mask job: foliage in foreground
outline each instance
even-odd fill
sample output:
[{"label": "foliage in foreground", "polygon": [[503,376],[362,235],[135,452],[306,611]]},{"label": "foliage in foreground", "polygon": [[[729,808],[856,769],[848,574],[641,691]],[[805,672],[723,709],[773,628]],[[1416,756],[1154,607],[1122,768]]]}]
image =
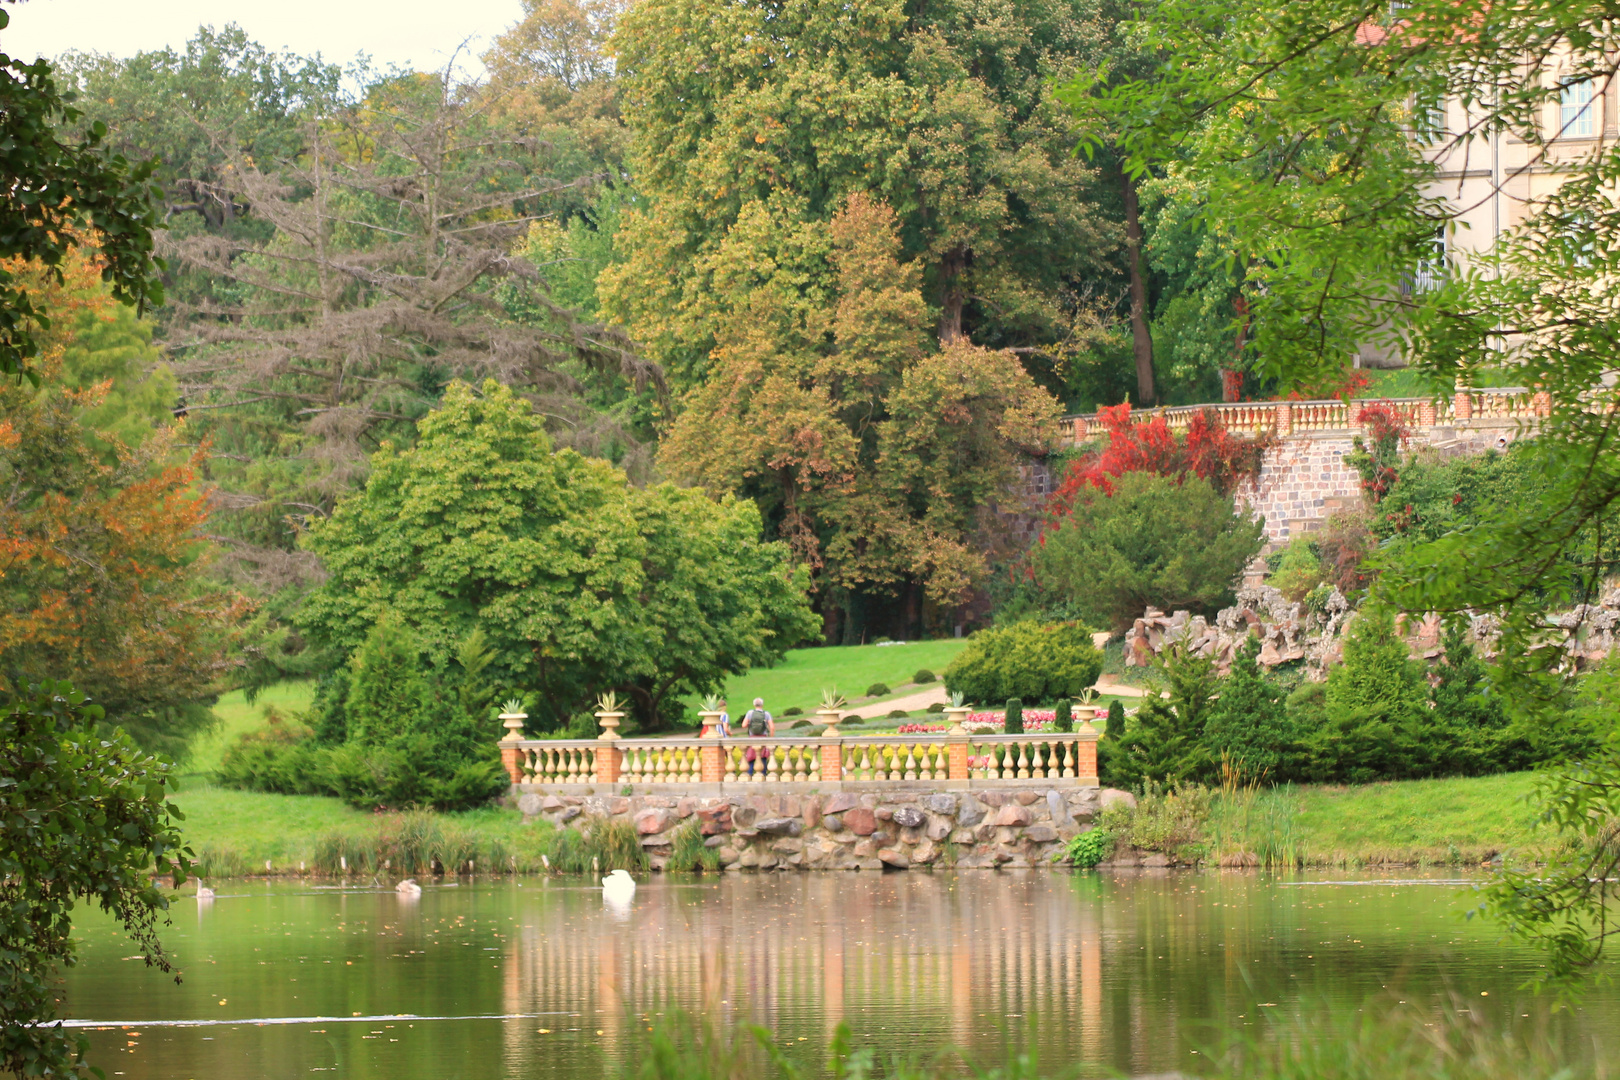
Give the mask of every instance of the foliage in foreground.
[{"label": "foliage in foreground", "polygon": [[139,751],[122,732],[98,734],[102,712],[68,683],[43,682],[24,693],[0,696],[0,959],[0,1067],[19,1076],[80,1076],[87,1038],[47,1025],[55,1016],[59,993],[54,969],[74,962],[70,912],[75,903],[96,903],[116,918],[147,965],[172,970],[157,936],[157,922],[168,903],[151,878],[151,868],[174,866],[176,883],[185,881],[189,851],[181,848],[177,808],[168,801],[170,763]]},{"label": "foliage in foreground", "polygon": [[[1583,1080],[1600,1076],[1590,1059],[1573,1061],[1540,1012],[1530,1018],[1494,1017],[1454,1000],[1423,1007],[1395,1003],[1395,998],[1366,1001],[1358,1009],[1325,1003],[1261,1021],[1253,1033],[1233,1031],[1218,1035],[1189,1074],[1220,1080],[1386,1080],[1415,1077],[1431,1080]],[[790,1045],[781,1045],[766,1028],[750,1025],[730,1031],[717,1030],[711,1023],[680,1015],[655,1023],[632,1058],[637,1064],[617,1073],[624,1080],[753,1080],[765,1077],[792,1080],[823,1074],[838,1080],[934,1080],[971,1075],[986,1080],[1057,1080],[1082,1076],[1082,1064],[1041,1060],[1040,1040],[1032,1033],[997,1062],[987,1062],[959,1049],[881,1056],[873,1049],[856,1049],[849,1025],[839,1024],[824,1051],[824,1070]],[[1042,1018],[1030,1018],[1032,1032]]]}]

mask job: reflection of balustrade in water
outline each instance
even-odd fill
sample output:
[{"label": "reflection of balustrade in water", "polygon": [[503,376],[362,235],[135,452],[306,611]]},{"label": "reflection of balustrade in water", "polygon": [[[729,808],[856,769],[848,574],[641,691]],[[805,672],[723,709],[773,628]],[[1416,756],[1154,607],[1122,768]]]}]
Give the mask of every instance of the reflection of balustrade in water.
[{"label": "reflection of balustrade in water", "polygon": [[963,782],[965,786],[980,787],[1031,780],[1070,786],[1097,786],[1096,730],[1084,722],[1075,732],[1010,735],[947,734],[808,737],[546,740],[503,741],[501,745],[513,783],[549,786],[608,784],[738,787],[759,784],[790,785],[908,781]]}]

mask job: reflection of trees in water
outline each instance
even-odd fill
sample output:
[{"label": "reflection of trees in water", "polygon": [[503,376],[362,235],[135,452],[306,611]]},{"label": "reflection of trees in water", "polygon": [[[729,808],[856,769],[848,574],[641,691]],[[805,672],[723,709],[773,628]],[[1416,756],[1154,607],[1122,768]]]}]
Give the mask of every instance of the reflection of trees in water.
[{"label": "reflection of trees in water", "polygon": [[[616,1057],[636,1020],[677,1009],[728,1028],[739,1022],[760,1023],[792,1043],[804,1035],[816,1061],[837,1023],[848,1022],[859,1038],[871,1032],[884,1048],[927,1052],[954,1045],[988,1057],[1000,1054],[1003,1033],[1020,1042],[1029,1034],[1058,1058],[1096,1058],[1104,1048],[1099,907],[1089,898],[1070,895],[1069,879],[1041,874],[864,874],[728,877],[721,888],[710,878],[641,889],[629,924],[608,920],[588,893],[571,891],[555,925],[525,919],[507,966],[505,1011],[582,1014],[569,1025],[601,1029],[604,1053]],[[508,1027],[508,1041],[534,1038]],[[883,1034],[906,1031],[904,1043]]]}]

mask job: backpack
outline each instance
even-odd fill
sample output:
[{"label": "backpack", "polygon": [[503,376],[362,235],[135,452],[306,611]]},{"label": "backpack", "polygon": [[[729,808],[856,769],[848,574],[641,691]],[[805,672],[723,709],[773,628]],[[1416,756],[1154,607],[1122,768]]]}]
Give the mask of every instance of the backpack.
[{"label": "backpack", "polygon": [[767,734],[769,723],[769,714],[761,709],[751,709],[744,718],[749,736],[763,736]]}]

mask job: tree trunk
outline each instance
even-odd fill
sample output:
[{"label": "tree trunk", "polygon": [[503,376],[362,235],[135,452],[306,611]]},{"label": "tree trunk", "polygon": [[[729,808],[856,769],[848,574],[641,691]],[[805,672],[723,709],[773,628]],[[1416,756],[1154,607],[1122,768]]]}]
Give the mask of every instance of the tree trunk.
[{"label": "tree trunk", "polygon": [[1132,177],[1122,169],[1121,178],[1125,217],[1129,284],[1130,314],[1138,393],[1138,405],[1153,405],[1156,401],[1151,331],[1147,319],[1147,287],[1141,259],[1142,234],[1136,186]]},{"label": "tree trunk", "polygon": [[969,250],[959,246],[945,253],[941,262],[941,314],[939,326],[939,342],[943,346],[962,338],[962,315],[965,299],[962,281],[962,275],[968,264],[970,256]]}]

